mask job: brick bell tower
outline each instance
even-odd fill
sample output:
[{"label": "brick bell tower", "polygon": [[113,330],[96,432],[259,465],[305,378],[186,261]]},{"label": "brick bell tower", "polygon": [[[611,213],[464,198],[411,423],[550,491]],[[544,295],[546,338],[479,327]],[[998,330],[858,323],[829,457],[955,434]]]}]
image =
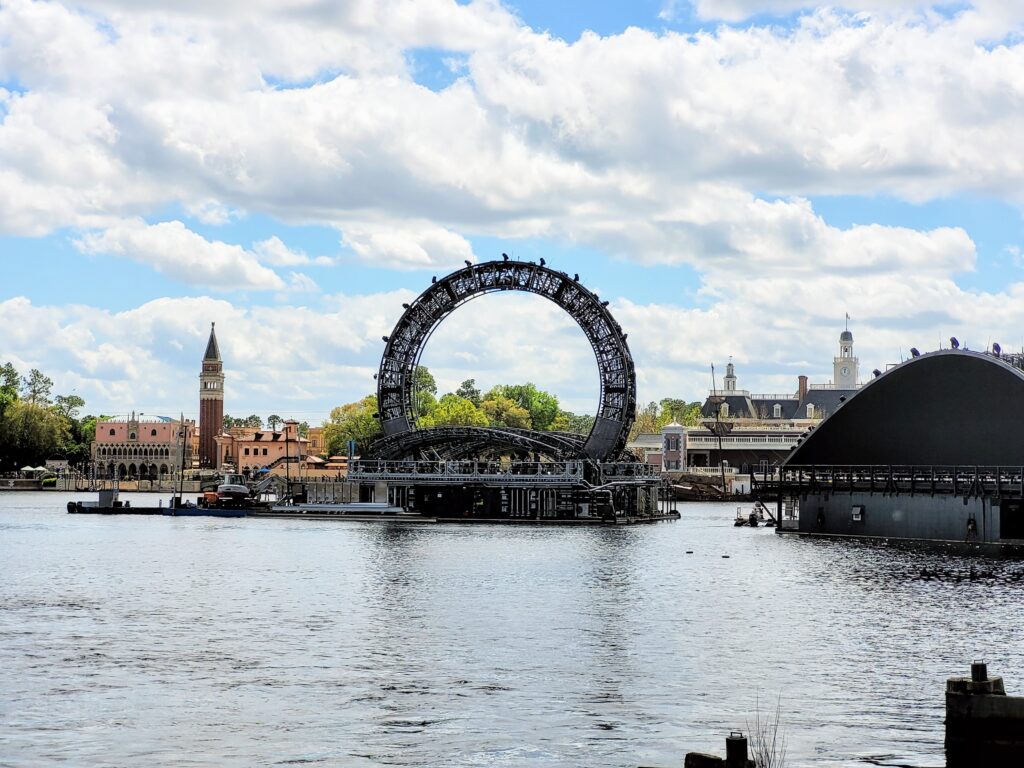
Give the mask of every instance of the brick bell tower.
[{"label": "brick bell tower", "polygon": [[202,363],[200,377],[200,419],[199,430],[200,434],[199,453],[200,467],[215,468],[217,464],[215,437],[223,432],[223,417],[224,379],[223,366],[214,328],[215,323],[211,323],[211,331]]}]

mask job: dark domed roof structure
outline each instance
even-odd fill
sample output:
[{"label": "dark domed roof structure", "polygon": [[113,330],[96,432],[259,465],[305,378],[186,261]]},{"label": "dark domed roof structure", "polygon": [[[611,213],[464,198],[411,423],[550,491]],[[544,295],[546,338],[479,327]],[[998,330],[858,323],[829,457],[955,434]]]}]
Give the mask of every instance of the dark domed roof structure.
[{"label": "dark domed roof structure", "polygon": [[839,337],[841,342],[847,341],[845,342],[853,342],[853,334],[848,330],[844,330]]},{"label": "dark domed roof structure", "polygon": [[832,465],[957,465],[1024,466],[1024,372],[988,354],[959,350],[942,350],[910,359],[869,382],[816,428],[790,455],[785,466]]}]

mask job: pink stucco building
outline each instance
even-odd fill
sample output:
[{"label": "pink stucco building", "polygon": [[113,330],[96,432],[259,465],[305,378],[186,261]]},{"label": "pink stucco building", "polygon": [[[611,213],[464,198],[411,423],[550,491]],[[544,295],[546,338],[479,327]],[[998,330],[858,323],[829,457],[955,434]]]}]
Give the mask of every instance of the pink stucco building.
[{"label": "pink stucco building", "polygon": [[308,452],[308,440],[298,435],[298,422],[294,420],[287,420],[280,431],[256,429],[233,429],[216,437],[217,451],[217,468],[223,468],[226,464],[238,471],[248,470],[252,471],[278,464],[286,461],[297,462],[305,458]]},{"label": "pink stucco building", "polygon": [[180,421],[164,416],[153,416],[133,413],[129,416],[109,418],[97,422],[95,439],[92,444],[92,458],[97,468],[97,476],[107,478],[115,477],[155,480],[173,475],[182,466],[189,468],[192,463],[195,422],[191,420]]}]

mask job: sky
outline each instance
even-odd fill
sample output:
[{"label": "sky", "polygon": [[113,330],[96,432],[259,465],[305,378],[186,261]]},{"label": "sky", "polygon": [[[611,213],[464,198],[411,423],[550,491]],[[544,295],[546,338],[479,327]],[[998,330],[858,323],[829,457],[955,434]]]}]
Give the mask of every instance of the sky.
[{"label": "sky", "polygon": [[[828,382],[847,313],[863,377],[917,349],[934,350],[954,336],[971,348],[1024,349],[1024,4],[992,0],[934,3],[917,0],[851,0],[825,8],[802,0],[509,1],[369,0],[79,0],[73,3],[3,0],[0,11],[0,360],[47,372],[59,393],[81,395],[90,413],[198,414],[198,368],[214,321],[227,374],[225,411],[235,416],[275,413],[319,424],[334,407],[372,393],[385,335],[432,276],[506,253],[575,273],[604,299],[630,339],[642,403],[667,397],[700,400],[731,358],[743,389],[795,392],[797,375]],[[441,323],[423,354],[443,393],[472,377],[482,386],[529,379],[577,412],[593,412],[597,402],[596,366],[582,331],[541,297],[505,294],[475,299]]]}]

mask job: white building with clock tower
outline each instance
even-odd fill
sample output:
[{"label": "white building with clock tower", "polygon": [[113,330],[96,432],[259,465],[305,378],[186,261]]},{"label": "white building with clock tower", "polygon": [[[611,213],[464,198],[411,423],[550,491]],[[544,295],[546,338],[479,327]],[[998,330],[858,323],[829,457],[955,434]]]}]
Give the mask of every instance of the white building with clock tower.
[{"label": "white building with clock tower", "polygon": [[840,346],[839,355],[834,358],[834,374],[833,381],[836,389],[845,390],[852,390],[858,388],[859,374],[859,362],[853,351],[853,333],[846,329],[840,335]]}]

